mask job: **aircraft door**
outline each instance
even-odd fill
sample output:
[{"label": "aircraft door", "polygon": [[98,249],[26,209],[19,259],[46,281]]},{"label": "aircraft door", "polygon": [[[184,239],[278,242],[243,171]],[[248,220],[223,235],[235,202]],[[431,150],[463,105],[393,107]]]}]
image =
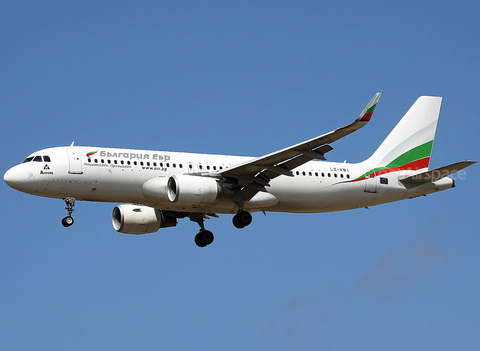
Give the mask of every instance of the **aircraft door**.
[{"label": "aircraft door", "polygon": [[370,193],[376,193],[377,189],[377,180],[376,173],[374,172],[366,176],[365,183],[365,187],[364,191]]},{"label": "aircraft door", "polygon": [[67,148],[69,163],[69,173],[72,174],[81,174],[83,173],[82,169],[82,165],[81,161],[80,152],[78,149],[71,148]]}]

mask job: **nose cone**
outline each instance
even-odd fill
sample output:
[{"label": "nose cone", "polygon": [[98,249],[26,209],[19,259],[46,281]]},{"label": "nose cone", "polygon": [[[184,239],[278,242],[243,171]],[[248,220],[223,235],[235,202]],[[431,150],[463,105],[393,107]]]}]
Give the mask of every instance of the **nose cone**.
[{"label": "nose cone", "polygon": [[14,167],[10,169],[4,174],[4,180],[6,184],[15,189],[18,189],[18,187],[20,180],[20,176],[18,167]]}]

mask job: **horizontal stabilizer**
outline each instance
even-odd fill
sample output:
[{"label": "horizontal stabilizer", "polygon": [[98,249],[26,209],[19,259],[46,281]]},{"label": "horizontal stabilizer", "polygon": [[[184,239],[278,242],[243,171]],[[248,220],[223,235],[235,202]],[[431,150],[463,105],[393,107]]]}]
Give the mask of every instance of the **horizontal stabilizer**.
[{"label": "horizontal stabilizer", "polygon": [[478,161],[461,161],[456,163],[433,170],[428,171],[405,178],[400,181],[407,183],[417,183],[417,184],[434,182],[440,179],[444,178],[469,166],[477,162]]}]

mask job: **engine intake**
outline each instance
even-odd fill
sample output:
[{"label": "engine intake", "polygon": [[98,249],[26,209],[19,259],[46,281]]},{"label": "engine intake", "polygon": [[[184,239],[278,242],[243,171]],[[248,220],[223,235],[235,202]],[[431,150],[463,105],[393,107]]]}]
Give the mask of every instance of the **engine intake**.
[{"label": "engine intake", "polygon": [[176,218],[167,216],[160,210],[147,206],[128,204],[116,206],[113,210],[112,215],[112,222],[114,229],[118,232],[126,234],[144,234],[156,232],[161,228],[177,226],[177,222]]},{"label": "engine intake", "polygon": [[218,198],[232,196],[234,192],[220,185],[216,179],[208,177],[185,175],[174,175],[169,178],[167,184],[167,191],[168,199],[173,203],[181,205],[209,205],[214,203]]}]

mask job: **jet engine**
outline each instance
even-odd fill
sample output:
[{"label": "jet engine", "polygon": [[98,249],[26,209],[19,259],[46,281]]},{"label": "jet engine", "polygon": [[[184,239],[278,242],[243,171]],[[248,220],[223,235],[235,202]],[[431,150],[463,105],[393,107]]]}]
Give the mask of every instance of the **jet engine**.
[{"label": "jet engine", "polygon": [[167,184],[167,191],[168,199],[172,202],[181,205],[193,206],[198,205],[206,205],[213,204],[218,198],[225,197],[233,196],[233,191],[222,186],[220,184],[215,178],[186,175],[174,175],[169,178]]},{"label": "jet engine", "polygon": [[114,229],[118,232],[128,234],[143,234],[156,232],[161,228],[177,226],[177,222],[176,218],[167,216],[160,210],[147,206],[128,204],[116,206],[113,210],[112,215],[112,222]]},{"label": "jet engine", "polygon": [[155,202],[155,204],[160,204],[158,205],[164,204],[169,202],[167,195],[167,183],[168,177],[155,177],[148,180],[144,183],[142,188],[144,197],[148,199]]}]

